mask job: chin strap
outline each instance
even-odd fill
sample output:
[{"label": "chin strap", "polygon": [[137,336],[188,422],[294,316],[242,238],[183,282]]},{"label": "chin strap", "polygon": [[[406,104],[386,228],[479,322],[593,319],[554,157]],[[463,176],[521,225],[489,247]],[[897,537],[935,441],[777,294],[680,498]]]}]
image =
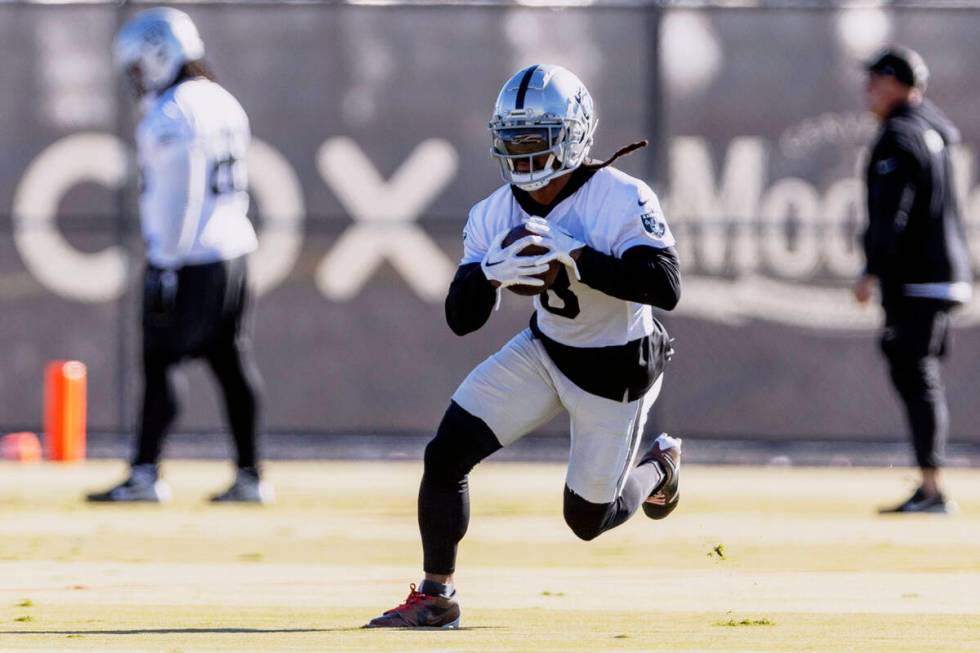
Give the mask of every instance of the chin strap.
[{"label": "chin strap", "polygon": [[585,164],[582,166],[594,170],[598,170],[610,165],[619,158],[625,156],[645,147],[650,143],[644,139],[625,146],[616,151],[610,158],[603,162],[594,162]]}]

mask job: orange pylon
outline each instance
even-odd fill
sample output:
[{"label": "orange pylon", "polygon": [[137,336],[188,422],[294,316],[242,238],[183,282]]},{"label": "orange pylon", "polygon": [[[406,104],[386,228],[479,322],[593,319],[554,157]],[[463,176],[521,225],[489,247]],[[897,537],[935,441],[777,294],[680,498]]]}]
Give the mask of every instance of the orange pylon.
[{"label": "orange pylon", "polygon": [[87,372],[84,364],[77,361],[59,361],[47,363],[45,378],[45,403],[44,426],[45,446],[48,458],[54,461],[78,461],[85,459],[86,433],[86,390]]},{"label": "orange pylon", "polygon": [[35,432],[13,432],[0,437],[0,459],[25,463],[35,463],[41,461],[41,447]]}]

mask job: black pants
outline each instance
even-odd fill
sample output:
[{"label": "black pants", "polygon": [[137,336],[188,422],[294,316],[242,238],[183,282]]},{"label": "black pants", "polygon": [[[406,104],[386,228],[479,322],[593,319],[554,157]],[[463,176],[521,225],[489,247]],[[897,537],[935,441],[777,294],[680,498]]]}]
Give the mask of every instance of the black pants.
[{"label": "black pants", "polygon": [[917,463],[922,470],[942,467],[949,420],[947,402],[940,372],[940,360],[946,353],[951,303],[939,300],[907,298],[885,305],[886,322],[881,341],[881,347],[888,362],[891,380],[905,408]]},{"label": "black pants", "polygon": [[189,359],[204,359],[213,373],[223,396],[226,417],[236,445],[238,467],[257,467],[257,434],[260,410],[261,380],[254,361],[248,327],[249,304],[246,257],[228,261],[186,266],[177,271],[175,289],[164,272],[151,266],[145,273],[143,307],[143,355],[144,393],[137,450],[132,464],[158,463],[164,437],[176,418],[179,409],[174,380],[177,364]]}]

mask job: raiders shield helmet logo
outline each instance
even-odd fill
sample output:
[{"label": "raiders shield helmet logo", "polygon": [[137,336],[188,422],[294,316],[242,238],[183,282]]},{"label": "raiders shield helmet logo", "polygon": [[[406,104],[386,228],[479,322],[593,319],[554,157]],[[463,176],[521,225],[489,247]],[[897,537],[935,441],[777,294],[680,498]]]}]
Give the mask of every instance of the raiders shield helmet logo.
[{"label": "raiders shield helmet logo", "polygon": [[644,214],[640,217],[644,230],[652,236],[656,238],[662,238],[666,231],[666,223],[660,220],[659,219],[657,214],[652,212]]}]

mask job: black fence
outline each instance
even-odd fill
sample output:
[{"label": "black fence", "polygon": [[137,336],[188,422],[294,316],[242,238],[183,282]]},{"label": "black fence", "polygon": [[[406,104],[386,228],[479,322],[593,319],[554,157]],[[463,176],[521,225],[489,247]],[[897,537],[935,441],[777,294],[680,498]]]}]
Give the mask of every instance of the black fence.
[{"label": "black fence", "polygon": [[[664,317],[678,348],[655,412],[655,424],[687,434],[739,438],[901,438],[905,428],[875,347],[878,311],[854,306],[847,291],[862,262],[855,241],[864,219],[860,164],[876,126],[863,109],[863,75],[857,63],[887,41],[919,48],[934,72],[929,94],[961,128],[966,139],[956,150],[960,191],[976,261],[980,267],[980,195],[976,167],[980,10],[935,3],[897,3],[890,8],[814,3],[767,3],[751,9],[722,8],[708,3],[621,3],[576,8],[530,7],[509,3],[369,5],[350,3],[197,3],[181,5],[197,21],[218,76],[248,110],[257,142],[249,158],[254,219],[261,230],[261,248],[250,263],[260,293],[255,342],[267,387],[266,423],[270,432],[429,432],[465,373],[528,322],[530,302],[510,295],[485,329],[460,341],[445,327],[441,303],[461,250],[460,234],[469,207],[500,184],[485,125],[501,83],[521,66],[535,62],[558,62],[579,74],[596,99],[600,121],[594,154],[601,156],[641,137],[652,143],[619,166],[649,181],[662,197],[684,264],[684,296],[678,310]],[[133,424],[139,401],[137,293],[141,256],[130,148],[134,109],[111,68],[110,39],[125,17],[145,4],[0,4],[0,355],[0,428],[38,427],[44,363],[54,358],[79,358],[89,368],[89,423],[92,430],[124,432]],[[980,347],[980,305],[963,310],[947,370],[954,440],[980,442],[980,406],[973,360]],[[183,431],[220,429],[220,406],[210,389],[184,394]],[[203,388],[203,369],[188,369],[195,388]]]}]

